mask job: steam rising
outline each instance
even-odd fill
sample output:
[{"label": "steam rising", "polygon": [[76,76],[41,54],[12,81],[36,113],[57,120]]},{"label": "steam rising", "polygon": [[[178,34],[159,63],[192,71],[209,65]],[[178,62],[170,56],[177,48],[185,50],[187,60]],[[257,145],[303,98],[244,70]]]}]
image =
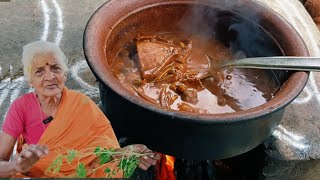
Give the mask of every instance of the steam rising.
[{"label": "steam rising", "polygon": [[[213,38],[219,40],[233,52],[235,58],[255,57],[272,56],[279,56],[283,55],[276,44],[266,31],[262,28],[264,23],[261,17],[261,13],[258,8],[252,9],[248,8],[251,6],[243,6],[246,2],[246,0],[224,0],[211,3],[210,6],[204,5],[195,5],[192,10],[185,14],[183,19],[180,24],[182,30],[191,36],[201,36],[208,40]],[[265,72],[270,73],[270,82],[264,82],[267,83],[276,83],[279,87],[287,78],[289,72],[283,71],[276,71],[270,70]]]}]

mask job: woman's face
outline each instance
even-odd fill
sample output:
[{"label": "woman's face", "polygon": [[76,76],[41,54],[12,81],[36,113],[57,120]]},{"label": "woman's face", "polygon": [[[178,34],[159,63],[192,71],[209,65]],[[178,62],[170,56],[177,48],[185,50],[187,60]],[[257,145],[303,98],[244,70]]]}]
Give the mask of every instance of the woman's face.
[{"label": "woman's face", "polygon": [[65,73],[62,69],[62,67],[58,60],[54,57],[52,53],[49,53],[45,54],[39,54],[34,57],[31,67],[31,72],[30,76],[31,84],[35,89],[36,93],[39,95],[50,97],[57,95],[59,95],[62,91],[66,81],[66,77]]}]

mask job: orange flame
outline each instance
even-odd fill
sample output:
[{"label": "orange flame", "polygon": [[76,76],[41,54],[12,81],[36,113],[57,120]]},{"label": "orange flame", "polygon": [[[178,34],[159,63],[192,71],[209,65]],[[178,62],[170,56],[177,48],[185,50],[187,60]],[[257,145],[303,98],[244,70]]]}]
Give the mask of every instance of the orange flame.
[{"label": "orange flame", "polygon": [[156,180],[176,180],[176,177],[174,171],[174,164],[175,158],[171,156],[167,155],[162,155],[161,158],[160,163],[158,163],[156,172],[157,170]]}]

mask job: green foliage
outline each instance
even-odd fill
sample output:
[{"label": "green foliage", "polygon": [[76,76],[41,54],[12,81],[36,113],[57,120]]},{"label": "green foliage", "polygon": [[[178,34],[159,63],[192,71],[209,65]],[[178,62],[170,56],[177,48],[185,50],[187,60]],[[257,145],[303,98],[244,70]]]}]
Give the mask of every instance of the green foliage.
[{"label": "green foliage", "polygon": [[134,155],[127,158],[123,158],[118,165],[119,169],[123,170],[124,174],[124,177],[127,178],[131,177],[131,176],[134,172],[134,171],[138,165],[139,163],[139,162],[138,158]]},{"label": "green foliage", "polygon": [[64,159],[70,164],[75,158],[79,159],[76,169],[76,173],[79,178],[86,178],[89,171],[95,172],[95,169],[87,169],[83,163],[80,163],[81,157],[84,157],[88,155],[96,155],[99,159],[100,163],[100,167],[104,164],[111,162],[119,163],[114,168],[106,167],[104,171],[106,175],[106,178],[111,178],[115,176],[119,171],[123,171],[124,177],[129,178],[133,174],[139,163],[139,157],[145,155],[145,154],[131,152],[125,151],[117,151],[114,149],[109,149],[98,147],[96,147],[92,153],[83,153],[79,150],[80,151],[74,150],[68,150],[67,154],[63,155],[59,154],[53,162],[46,171],[46,173],[58,173],[62,165]]},{"label": "green foliage", "polygon": [[84,164],[82,163],[81,163],[77,166],[76,171],[76,173],[79,178],[86,178],[87,172]]},{"label": "green foliage", "polygon": [[94,153],[94,154],[98,156],[99,155],[101,151],[101,147],[99,146],[95,148]]},{"label": "green foliage", "polygon": [[103,171],[108,174],[109,173],[111,172],[111,169],[108,167]]},{"label": "green foliage", "polygon": [[69,150],[67,156],[67,160],[69,164],[70,164],[75,157],[76,157],[77,153],[77,151],[75,150]]},{"label": "green foliage", "polygon": [[[106,177],[109,178],[114,177],[112,176],[116,175],[116,171],[115,169],[111,170],[108,166],[104,171],[106,173]],[[118,172],[119,170],[120,169],[117,170]]]},{"label": "green foliage", "polygon": [[108,149],[104,148],[102,149],[99,147],[98,147],[94,150],[94,154],[97,156],[99,156],[100,164],[100,165],[105,164],[111,160],[111,157],[112,153],[116,152],[115,151],[114,149]]},{"label": "green foliage", "polygon": [[62,166],[63,157],[62,155],[58,155],[58,156],[52,163],[48,168],[46,171],[46,173],[51,173],[49,172],[58,173],[60,171],[60,167]]}]

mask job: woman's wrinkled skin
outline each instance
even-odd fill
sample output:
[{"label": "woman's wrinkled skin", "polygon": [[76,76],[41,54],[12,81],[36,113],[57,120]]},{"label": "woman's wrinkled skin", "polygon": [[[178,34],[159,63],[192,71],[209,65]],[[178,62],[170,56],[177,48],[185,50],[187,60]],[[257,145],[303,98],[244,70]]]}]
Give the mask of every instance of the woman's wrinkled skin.
[{"label": "woman's wrinkled skin", "polygon": [[133,145],[127,146],[121,149],[120,151],[137,152],[135,153],[147,154],[147,155],[139,157],[139,160],[140,162],[138,166],[140,169],[146,170],[152,165],[156,165],[157,161],[160,160],[161,157],[159,153],[154,153],[144,145],[140,144],[137,144]]},{"label": "woman's wrinkled skin", "polygon": [[39,55],[35,56],[32,64],[30,82],[31,86],[34,88],[39,99],[49,99],[48,103],[51,103],[50,100],[59,100],[61,97],[63,88],[66,81],[66,75],[61,66],[52,54],[42,54],[44,55]]},{"label": "woman's wrinkled skin", "polygon": [[[52,53],[47,53],[43,54],[36,54],[33,59],[30,71],[30,86],[34,88],[37,97],[39,101],[39,105],[46,115],[54,117],[60,102],[62,95],[62,91],[65,85],[66,79],[66,73],[63,69],[62,66]],[[0,177],[9,177],[19,173],[26,174],[38,160],[44,156],[49,154],[48,148],[46,146],[38,145],[30,145],[22,150],[20,154],[11,161],[9,161],[11,155],[15,144],[17,140],[11,136],[2,132],[0,135]],[[119,151],[125,151],[128,149],[133,152],[147,154],[147,155],[139,158],[140,162],[138,167],[146,171],[151,165],[155,165],[160,158],[160,155],[149,150],[145,145],[138,144],[136,145],[132,145],[119,149]]]},{"label": "woman's wrinkled skin", "polygon": [[31,169],[32,165],[36,163],[39,159],[45,155],[48,155],[49,152],[46,146],[36,145],[31,145],[26,148],[24,148],[16,159],[15,170],[18,172],[25,173],[29,171]]}]

